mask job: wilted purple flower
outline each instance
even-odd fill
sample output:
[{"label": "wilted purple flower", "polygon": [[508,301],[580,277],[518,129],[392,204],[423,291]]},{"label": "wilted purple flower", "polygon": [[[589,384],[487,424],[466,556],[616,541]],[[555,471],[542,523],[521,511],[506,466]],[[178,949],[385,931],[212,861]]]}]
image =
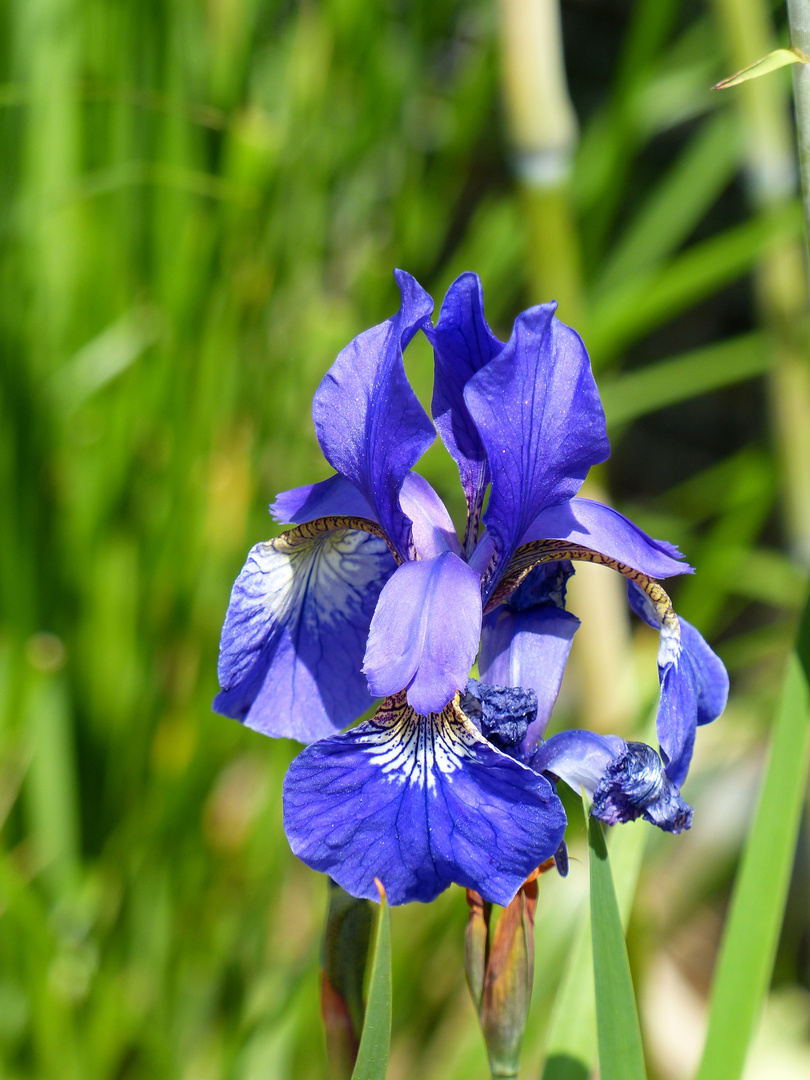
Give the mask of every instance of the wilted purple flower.
[{"label": "wilted purple flower", "polygon": [[[578,621],[563,606],[571,559],[597,562],[622,572],[631,582],[633,607],[661,630],[658,735],[668,780],[679,786],[688,768],[696,726],[722,712],[728,684],[722,665],[695,630],[674,615],[667,595],[654,579],[690,571],[674,547],[649,537],[619,513],[576,495],[588,470],[610,453],[603,413],[584,346],[575,332],[555,319],[553,303],[529,309],[517,318],[509,343],[495,339],[485,320],[478,276],[465,273],[449,288],[437,326],[431,324],[432,300],[410,275],[396,271],[403,302],[397,315],[356,337],[340,354],[315,394],[313,414],[318,440],[335,476],[278,496],[271,509],[276,517],[299,527],[253,549],[234,587],[222,635],[216,709],[264,733],[312,743],[292,764],[284,785],[285,828],[295,854],[357,896],[377,897],[373,877],[380,877],[392,903],[431,899],[452,882],[474,889],[489,901],[507,904],[528,874],[559,848],[566,823],[562,807],[543,771],[566,778],[559,760],[530,768],[548,722]],[[469,513],[462,542],[439,496],[412,468],[435,437],[434,425],[458,467]],[[485,731],[461,702],[478,648],[482,684],[528,690],[537,706]],[[436,358],[432,424],[407,382],[401,352],[420,328],[432,342]],[[612,744],[599,778],[616,820],[637,816],[633,793]],[[337,735],[380,697],[386,698],[373,719]]]}]

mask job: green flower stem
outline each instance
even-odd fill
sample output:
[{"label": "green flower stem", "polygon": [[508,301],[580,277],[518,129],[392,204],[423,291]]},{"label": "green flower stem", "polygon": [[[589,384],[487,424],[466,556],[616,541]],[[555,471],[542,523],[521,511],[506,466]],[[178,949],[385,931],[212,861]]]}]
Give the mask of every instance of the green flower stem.
[{"label": "green flower stem", "polygon": [[[772,342],[773,360],[768,381],[773,440],[780,458],[784,521],[794,555],[805,565],[810,565],[810,428],[806,419],[810,412],[810,371],[799,325],[806,312],[806,282],[801,244],[793,239],[773,244],[761,258],[755,279],[758,308]],[[783,84],[777,76],[760,77],[730,90],[739,109],[745,146],[746,169],[752,205],[763,215],[774,214],[795,196],[795,157],[793,137],[785,108]],[[713,0],[729,68],[741,68],[771,51],[776,44],[767,0]],[[800,114],[799,92],[810,94],[810,72],[804,64],[796,64],[797,118]],[[807,46],[808,0],[788,4],[804,13],[805,36],[801,39]],[[806,123],[810,123],[810,96],[802,103]],[[805,215],[808,208],[805,182]]]},{"label": "green flower stem", "polygon": [[617,899],[608,857],[603,824],[590,815],[586,806],[590,856],[590,904],[600,1077],[604,1080],[646,1080],[645,1064],[634,991]]},{"label": "green flower stem", "polygon": [[[810,239],[810,65],[804,63],[793,65],[793,73],[796,120],[800,166],[802,179],[803,199],[807,235]],[[788,0],[787,6],[790,29],[791,45],[806,54],[810,51],[810,0]]]},{"label": "green flower stem", "polygon": [[350,1080],[385,1080],[387,1075],[390,1045],[392,1014],[391,926],[390,911],[384,889],[379,879],[374,879],[380,895],[380,902],[375,919],[374,939],[369,962],[368,991],[363,1028],[355,1066]]}]

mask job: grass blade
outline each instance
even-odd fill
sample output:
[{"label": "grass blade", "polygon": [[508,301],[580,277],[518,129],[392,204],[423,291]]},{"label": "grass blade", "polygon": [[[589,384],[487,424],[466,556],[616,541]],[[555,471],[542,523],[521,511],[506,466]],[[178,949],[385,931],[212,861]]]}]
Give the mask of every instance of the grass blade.
[{"label": "grass blade", "polygon": [[[575,933],[565,970],[555,1002],[546,1042],[546,1059],[541,1080],[587,1080],[596,1062],[597,1046],[590,920],[585,908]],[[634,901],[644,849],[649,833],[647,823],[639,821],[626,824],[612,831],[609,837],[609,850],[615,878],[616,894],[623,926],[627,926]]]},{"label": "grass blade", "polygon": [[664,267],[654,272],[643,271],[594,299],[588,349],[598,364],[605,364],[638,338],[746,273],[772,245],[800,235],[803,225],[801,206],[796,200],[771,213],[726,230],[720,234],[694,244]]},{"label": "grass blade", "polygon": [[677,161],[646,199],[624,232],[611,253],[597,285],[597,292],[616,285],[641,270],[659,263],[679,247],[689,236],[731,180],[739,165],[741,154],[741,141],[735,116],[724,110],[707,120],[700,128]]},{"label": "grass blade", "polygon": [[588,822],[589,833],[591,917],[598,1045],[601,1080],[644,1080],[646,1073],[634,993],[622,926],[608,858],[603,825],[591,816]]},{"label": "grass blade", "polygon": [[712,89],[716,90],[729,88],[750,80],[772,72],[784,66],[807,61],[804,55],[797,50],[779,48],[733,75],[718,82]]},{"label": "grass blade", "polygon": [[708,1034],[696,1080],[737,1080],[741,1076],[750,1043],[770,981],[787,894],[804,798],[810,746],[810,599],[804,611],[779,706],[759,804],[738,875],[714,981]]},{"label": "grass blade", "polygon": [[355,898],[329,878],[329,903],[324,938],[321,978],[321,1004],[330,1076],[349,1080],[355,1066],[364,1017],[363,989],[372,927],[372,905],[368,900]]},{"label": "grass blade", "polygon": [[371,960],[368,997],[366,1004],[365,1019],[356,1063],[351,1080],[385,1080],[389,1054],[391,1026],[392,997],[390,911],[382,885],[377,882],[380,893],[380,904],[376,919],[374,943]]},{"label": "grass blade", "polygon": [[665,407],[762,374],[772,366],[772,351],[764,333],[752,332],[649,365],[604,381],[600,389],[608,424],[614,426],[625,423]]}]

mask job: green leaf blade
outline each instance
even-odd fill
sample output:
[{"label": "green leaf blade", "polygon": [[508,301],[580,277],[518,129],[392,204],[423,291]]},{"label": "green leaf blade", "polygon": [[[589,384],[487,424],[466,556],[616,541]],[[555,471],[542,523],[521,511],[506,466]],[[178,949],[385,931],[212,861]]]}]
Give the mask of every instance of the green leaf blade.
[{"label": "green leaf blade", "polygon": [[600,1073],[602,1080],[645,1080],[646,1072],[634,992],[620,916],[610,868],[602,823],[591,817],[588,821],[590,864],[591,921]]},{"label": "green leaf blade", "polygon": [[760,332],[751,332],[719,343],[693,350],[605,380],[600,388],[604,408],[609,426],[615,427],[669,406],[766,373],[772,367],[772,355],[766,335]]},{"label": "green leaf blade", "polygon": [[806,58],[796,50],[779,48],[733,75],[717,83],[712,89],[716,90],[729,88],[769,73],[791,64],[806,62]]},{"label": "green leaf blade", "polygon": [[[575,932],[565,971],[555,1000],[546,1043],[546,1059],[541,1080],[585,1080],[592,1075],[597,1057],[596,1015],[590,917],[586,904]],[[609,852],[615,874],[615,888],[623,926],[627,926],[633,904],[649,829],[645,822],[627,823],[610,834]]]},{"label": "green leaf blade", "polygon": [[385,1080],[389,1056],[392,1008],[391,944],[390,911],[382,885],[377,882],[380,893],[380,904],[375,923],[374,945],[372,951],[368,993],[363,1030],[352,1080]]},{"label": "green leaf blade", "polygon": [[707,1038],[696,1080],[739,1080],[770,981],[787,894],[805,794],[810,750],[810,603],[808,599],[784,685],[756,815],[748,839],[737,881],[715,976]]},{"label": "green leaf blade", "polygon": [[801,235],[804,225],[801,204],[796,200],[785,203],[778,211],[765,214],[692,245],[660,269],[643,271],[594,297],[589,335],[589,350],[597,366],[604,367],[639,337],[743,275],[774,245]]}]

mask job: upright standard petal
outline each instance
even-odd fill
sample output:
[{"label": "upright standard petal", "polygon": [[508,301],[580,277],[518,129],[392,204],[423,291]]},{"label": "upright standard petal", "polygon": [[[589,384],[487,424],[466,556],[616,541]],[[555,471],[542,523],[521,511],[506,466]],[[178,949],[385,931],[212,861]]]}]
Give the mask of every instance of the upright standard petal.
[{"label": "upright standard petal", "polygon": [[421,716],[408,707],[403,694],[385,702],[373,720],[309,747],[293,761],[284,783],[284,826],[293,852],[312,868],[328,874],[354,896],[377,899],[374,877],[380,878],[391,904],[432,900],[452,882],[477,891],[488,901],[507,905],[527,876],[559,847],[565,827],[564,811],[550,784],[543,777],[502,753],[482,738],[454,701],[439,715]]},{"label": "upright standard petal", "polygon": [[390,696],[406,689],[409,704],[421,714],[440,712],[459,689],[464,687],[478,648],[481,625],[481,601],[479,580],[474,571],[452,552],[445,552],[436,558],[402,564],[384,587],[371,623],[364,665],[370,691],[375,696]]},{"label": "upright standard petal", "polygon": [[222,692],[215,698],[214,709],[266,734],[293,738],[306,743],[347,725],[373,703],[361,669],[370,623],[380,592],[396,566],[384,540],[361,531],[343,529],[320,534],[309,540],[290,543],[290,534],[254,547],[233,588],[221,640],[218,673]]},{"label": "upright standard petal", "polygon": [[410,547],[410,523],[399,505],[399,493],[405,476],[435,438],[435,431],[406,378],[402,352],[419,327],[428,322],[434,303],[412,276],[398,270],[394,273],[403,299],[398,314],[362,333],[343,349],[321,383],[313,400],[313,415],[317,436],[324,454],[336,471],[354,484],[374,510],[376,517],[402,558],[407,560]]},{"label": "upright standard petal", "polygon": [[489,477],[487,457],[483,442],[464,399],[464,390],[471,377],[501,352],[504,346],[492,333],[484,317],[482,285],[477,274],[465,272],[450,286],[442,306],[438,323],[435,328],[426,323],[425,332],[434,347],[435,370],[432,412],[436,427],[446,447],[457,464],[468,507],[468,525],[465,547],[468,556],[477,536],[477,526]]},{"label": "upright standard petal", "polygon": [[626,517],[612,508],[589,499],[576,498],[545,509],[533,520],[520,540],[521,546],[534,541],[555,539],[574,545],[582,545],[630,567],[652,578],[664,578],[694,571],[683,559],[677,548],[667,542],[651,538]]},{"label": "upright standard petal", "polygon": [[657,719],[657,734],[667,774],[676,785],[681,786],[686,778],[693,751],[697,726],[711,722],[723,712],[727,701],[729,686],[728,675],[722,662],[692,625],[678,616],[678,633],[663,625],[645,594],[632,582],[628,582],[628,599],[638,615],[661,633],[658,657],[658,664],[661,693]]},{"label": "upright standard petal", "polygon": [[483,520],[494,539],[496,554],[492,575],[495,579],[508,561],[533,519],[545,508],[574,497],[591,466],[608,458],[609,450],[604,415],[584,345],[577,334],[554,317],[555,304],[547,304],[527,310],[516,320],[512,336],[503,350],[470,379],[464,391],[465,401],[485,446],[491,473],[491,493]]},{"label": "upright standard petal", "polygon": [[286,523],[302,524],[324,517],[344,516],[366,518],[373,521],[377,520],[373,509],[354,484],[338,474],[325,480],[280,493],[269,507],[271,515],[279,522]]},{"label": "upright standard petal", "polygon": [[665,831],[678,834],[691,826],[692,810],[683,800],[677,787],[667,775],[658,754],[644,743],[625,741],[616,736],[601,736],[589,731],[571,730],[555,735],[542,745],[531,760],[532,767],[560,778],[576,791],[585,790],[592,802],[592,815],[612,825],[634,820],[641,817]]}]

